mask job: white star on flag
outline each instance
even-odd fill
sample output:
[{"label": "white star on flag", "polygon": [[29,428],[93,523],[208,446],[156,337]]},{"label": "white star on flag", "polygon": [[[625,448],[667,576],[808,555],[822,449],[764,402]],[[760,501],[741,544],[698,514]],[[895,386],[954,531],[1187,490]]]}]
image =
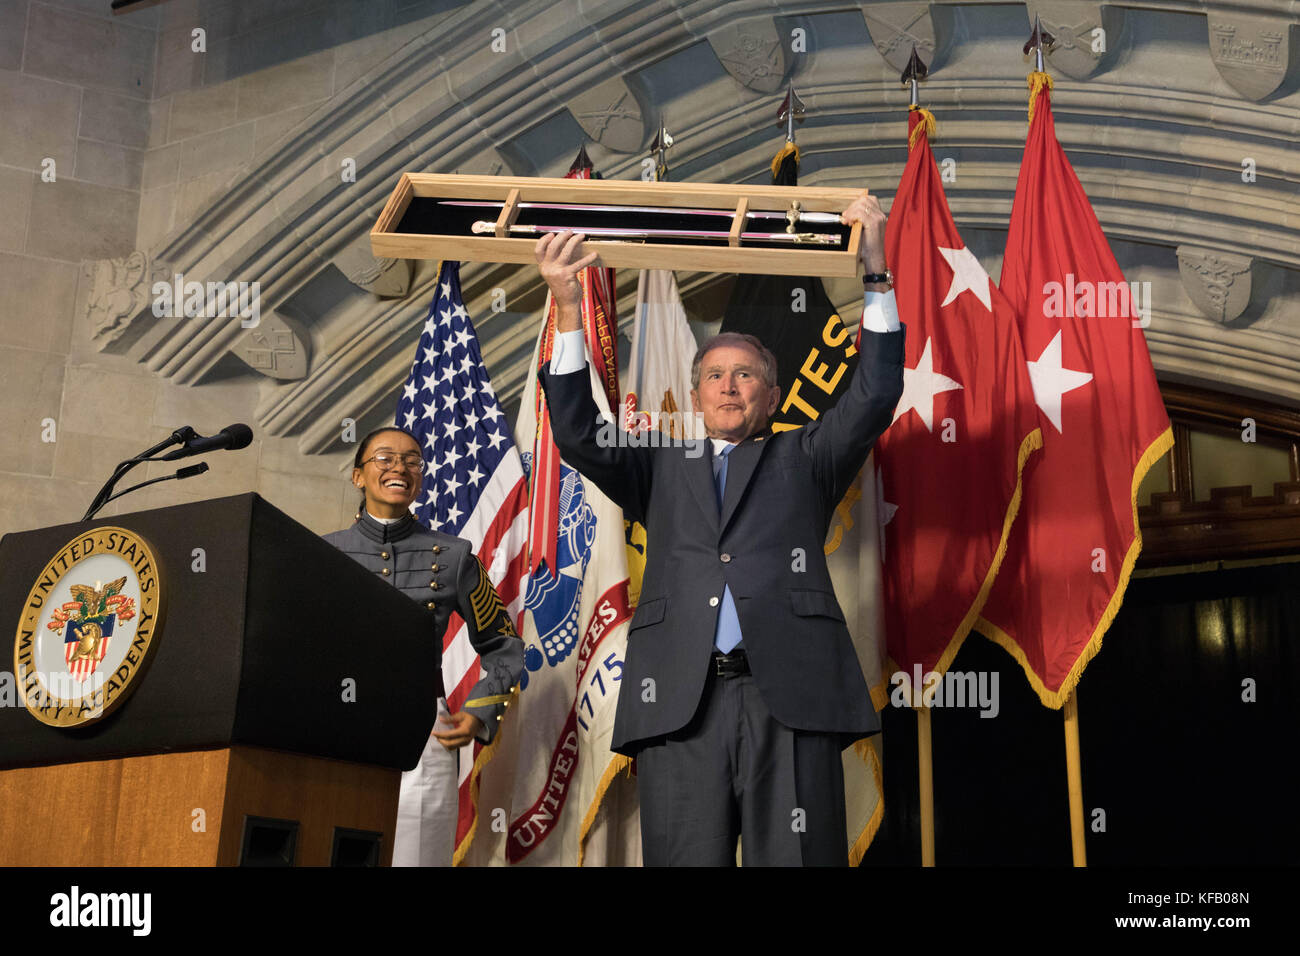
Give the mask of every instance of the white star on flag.
[{"label": "white star on flag", "polygon": [[961,384],[946,376],[934,372],[931,350],[932,339],[928,337],[922,354],[915,369],[904,367],[903,372],[904,380],[903,393],[892,417],[895,422],[910,410],[915,410],[928,431],[932,431],[934,397],[940,393],[964,388]]},{"label": "white star on flag", "polygon": [[936,247],[953,270],[954,275],[946,296],[940,306],[945,306],[954,301],[961,292],[968,290],[973,292],[986,309],[992,313],[992,304],[990,286],[992,281],[968,247],[953,249]]},{"label": "white star on flag", "polygon": [[883,475],[881,469],[877,468],[875,477],[876,507],[879,525],[879,538],[881,563],[885,562],[886,550],[886,540],[885,527],[893,518],[899,507],[897,504],[887,502],[884,498],[883,485]]},{"label": "white star on flag", "polygon": [[1037,360],[1026,362],[1036,403],[1053,424],[1058,433],[1062,433],[1062,395],[1092,381],[1093,374],[1064,368],[1062,364],[1062,332],[1059,330]]}]

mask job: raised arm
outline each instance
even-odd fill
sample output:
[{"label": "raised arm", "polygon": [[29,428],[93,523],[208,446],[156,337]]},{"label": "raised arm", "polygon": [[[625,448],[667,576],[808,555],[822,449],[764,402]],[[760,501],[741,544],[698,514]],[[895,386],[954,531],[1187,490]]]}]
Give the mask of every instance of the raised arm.
[{"label": "raised arm", "polygon": [[877,199],[866,190],[840,215],[844,223],[862,222],[863,232],[859,258],[864,270],[864,312],[859,340],[859,365],[846,391],[822,419],[803,428],[801,439],[814,464],[814,471],[827,501],[838,502],[867,458],[877,438],[889,426],[903,387],[904,332],[899,323],[884,250],[886,218]]},{"label": "raised arm", "polygon": [[564,233],[541,236],[535,248],[539,269],[556,304],[556,350],[549,367],[539,373],[540,382],[546,394],[554,438],[564,460],[597,485],[605,495],[621,507],[627,519],[643,521],[649,497],[651,468],[650,449],[630,446],[620,439],[618,422],[604,422],[592,396],[590,375],[585,356],[581,315],[582,287],[577,274],[597,261],[597,253],[583,255],[582,234]]}]

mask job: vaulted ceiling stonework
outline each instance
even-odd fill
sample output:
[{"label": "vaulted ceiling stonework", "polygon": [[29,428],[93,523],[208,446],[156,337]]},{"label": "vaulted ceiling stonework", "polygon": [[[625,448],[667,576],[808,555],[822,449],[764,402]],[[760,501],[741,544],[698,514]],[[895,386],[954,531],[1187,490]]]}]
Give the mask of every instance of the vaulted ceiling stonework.
[{"label": "vaulted ceiling stonework", "polygon": [[[98,349],[135,360],[166,380],[197,388],[234,376],[258,382],[257,425],[268,434],[294,438],[304,454],[338,449],[340,421],[389,418],[432,293],[436,263],[374,259],[367,235],[402,170],[560,176],[583,143],[604,178],[638,178],[661,118],[676,139],[668,158],[674,180],[762,183],[783,136],[775,113],[791,82],[808,107],[797,133],[804,185],[865,186],[891,199],[904,163],[907,95],[898,75],[914,45],[930,66],[919,96],[939,121],[935,155],[946,164],[948,198],[962,235],[993,275],[997,275],[1026,129],[1026,75],[1033,62],[1020,51],[1036,14],[1058,42],[1047,57],[1058,132],[1128,280],[1148,284],[1151,318],[1145,334],[1159,376],[1300,407],[1300,76],[1295,49],[1300,1],[1094,3],[1066,0],[859,3],[683,0],[575,2],[445,4],[408,36],[390,30],[368,68],[265,139],[200,206],[129,255],[85,263],[80,308]],[[524,387],[543,290],[535,269],[466,263],[461,280],[497,390],[507,403]],[[198,282],[257,282],[261,322],[154,317],[151,286],[179,275]],[[679,275],[692,319],[715,319],[722,275]],[[619,274],[620,315],[629,319],[636,276]],[[853,307],[853,283],[830,283],[837,305]]]}]

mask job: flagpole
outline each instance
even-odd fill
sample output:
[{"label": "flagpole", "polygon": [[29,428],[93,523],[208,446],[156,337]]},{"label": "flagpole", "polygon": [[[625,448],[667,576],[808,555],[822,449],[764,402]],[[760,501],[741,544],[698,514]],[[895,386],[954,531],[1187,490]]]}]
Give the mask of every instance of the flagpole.
[{"label": "flagpole", "polygon": [[[917,710],[918,730],[918,760],[922,867],[935,867],[935,851],[931,708],[922,703]],[[919,80],[927,76],[927,67],[921,59],[914,44],[910,58],[900,78],[901,82],[910,86],[910,108],[919,107]]]},{"label": "flagpole", "polygon": [[1077,687],[1066,700],[1063,708],[1067,769],[1067,780],[1072,844],[1073,866],[1086,867],[1086,854],[1078,720]]},{"label": "flagpole", "polygon": [[[1077,867],[1086,867],[1086,855],[1078,717],[1077,687],[1064,702],[1063,716],[1067,769],[1067,780],[1073,865]],[[1043,49],[1045,44],[1050,47],[1056,39],[1042,28],[1039,17],[1035,15],[1033,30],[1022,51],[1027,54],[1032,50],[1035,56],[1035,72],[1042,73],[1044,69]]]},{"label": "flagpole", "polygon": [[922,867],[935,867],[935,845],[933,788],[931,708],[923,704],[917,711],[918,725],[918,749],[921,841]]}]

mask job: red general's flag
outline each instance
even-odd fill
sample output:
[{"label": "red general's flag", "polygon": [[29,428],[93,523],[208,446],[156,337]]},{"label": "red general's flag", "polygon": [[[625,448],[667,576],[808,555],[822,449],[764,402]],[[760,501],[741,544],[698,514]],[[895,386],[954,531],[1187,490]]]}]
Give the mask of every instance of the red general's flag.
[{"label": "red general's flag", "polygon": [[913,689],[922,689],[925,673],[946,671],[986,600],[1005,551],[1007,536],[1021,502],[1021,475],[1026,462],[1042,442],[1014,312],[956,231],[928,140],[934,122],[928,111],[913,109],[909,117],[909,157],[887,222],[886,257],[896,270],[895,293],[900,316],[907,329],[904,388],[891,426],[877,443],[876,455],[888,649],[892,666],[906,674]]},{"label": "red general's flag", "polygon": [[1021,664],[1044,705],[1058,709],[1068,697],[1117,612],[1141,546],[1135,499],[1140,482],[1153,463],[1172,446],[1172,435],[1141,328],[1140,288],[1125,281],[1085,194],[1055,135],[1046,74],[1031,74],[1030,125],[1014,201],[1000,286],[1017,313],[1043,432],[1043,452],[1027,471],[1021,515],[1012,530],[1006,558],[977,628],[1008,650]]}]

